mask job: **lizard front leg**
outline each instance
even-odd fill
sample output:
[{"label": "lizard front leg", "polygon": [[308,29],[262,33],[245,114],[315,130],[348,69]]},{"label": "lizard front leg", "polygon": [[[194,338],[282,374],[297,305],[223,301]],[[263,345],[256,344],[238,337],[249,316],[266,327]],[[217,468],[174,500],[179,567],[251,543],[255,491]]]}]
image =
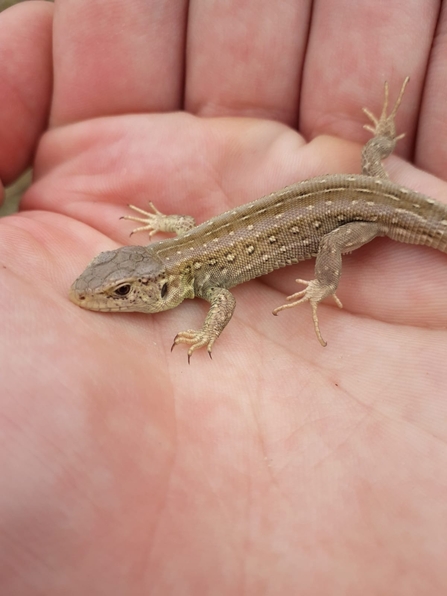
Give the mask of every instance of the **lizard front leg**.
[{"label": "lizard front leg", "polygon": [[315,279],[308,281],[299,279],[295,281],[308,286],[303,290],[287,297],[289,302],[273,310],[275,316],[281,311],[295,306],[306,301],[310,302],[312,309],[315,332],[322,346],[327,345],[321,334],[317,313],[318,303],[331,295],[341,309],[342,305],[335,293],[340,279],[342,267],[342,254],[351,252],[369,242],[374,238],[385,233],[380,224],[369,222],[351,222],[337,228],[324,236],[321,240],[315,266]]},{"label": "lizard front leg", "polygon": [[211,305],[201,330],[189,330],[177,333],[170,351],[179,343],[183,343],[191,345],[188,351],[188,364],[190,360],[193,351],[206,345],[210,359],[213,345],[231,319],[236,305],[235,298],[228,289],[216,287],[208,287],[201,290],[196,295],[208,301]]},{"label": "lizard front leg", "polygon": [[172,232],[179,236],[196,226],[193,216],[182,215],[166,215],[159,211],[151,201],[149,204],[154,213],[151,213],[133,205],[128,205],[129,208],[146,217],[139,217],[131,215],[126,215],[119,218],[146,224],[133,230],[130,235],[131,236],[135,233],[143,231],[148,231],[150,239],[155,234],[159,232]]}]

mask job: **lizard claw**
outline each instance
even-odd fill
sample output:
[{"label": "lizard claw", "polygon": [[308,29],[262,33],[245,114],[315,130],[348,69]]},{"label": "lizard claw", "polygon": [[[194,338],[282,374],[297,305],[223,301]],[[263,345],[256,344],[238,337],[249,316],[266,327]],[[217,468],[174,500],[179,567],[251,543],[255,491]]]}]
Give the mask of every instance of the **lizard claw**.
[{"label": "lizard claw", "polygon": [[188,364],[190,364],[191,356],[195,350],[207,345],[207,349],[210,359],[212,359],[212,349],[215,339],[202,330],[199,331],[191,330],[180,332],[175,336],[171,349],[171,353],[176,345],[182,343],[190,345],[188,352]]}]

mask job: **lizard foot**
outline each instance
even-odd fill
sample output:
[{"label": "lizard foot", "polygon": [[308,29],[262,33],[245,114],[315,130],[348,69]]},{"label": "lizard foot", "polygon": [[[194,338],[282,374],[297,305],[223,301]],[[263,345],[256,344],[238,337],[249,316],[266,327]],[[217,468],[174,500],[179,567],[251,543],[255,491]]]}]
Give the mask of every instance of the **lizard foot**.
[{"label": "lizard foot", "polygon": [[324,347],[327,345],[321,334],[317,313],[318,304],[325,298],[329,296],[333,297],[338,307],[342,309],[342,303],[335,294],[335,290],[331,286],[323,285],[319,280],[315,279],[310,281],[299,279],[295,282],[306,285],[305,289],[292,295],[287,297],[288,303],[274,309],[272,314],[276,315],[281,311],[295,306],[301,303],[308,301],[310,302],[312,309],[312,315],[315,331],[320,344]]},{"label": "lizard foot", "polygon": [[190,359],[192,354],[195,350],[207,345],[207,350],[210,358],[212,359],[211,351],[216,337],[209,334],[203,330],[195,331],[197,330],[189,330],[180,332],[175,336],[174,341],[171,347],[171,353],[175,346],[181,343],[190,345],[191,346],[188,351],[188,364],[190,364]]},{"label": "lizard foot", "polygon": [[134,210],[145,217],[139,217],[131,215],[122,216],[120,219],[124,219],[146,224],[133,230],[130,234],[131,237],[135,232],[148,231],[150,239],[155,234],[159,232],[173,232],[180,235],[189,230],[195,226],[195,221],[191,216],[177,215],[167,215],[160,212],[151,201],[149,204],[154,213],[151,213],[133,205],[128,205],[130,209]]},{"label": "lizard foot", "polygon": [[365,129],[373,133],[374,137],[382,136],[396,141],[406,136],[403,134],[396,136],[395,125],[395,117],[402,100],[405,89],[409,81],[409,77],[407,76],[404,81],[397,100],[392,110],[388,116],[387,113],[389,98],[389,92],[388,83],[385,81],[384,92],[384,103],[380,117],[378,118],[367,108],[363,108],[363,111],[372,122],[372,125],[364,125]]}]

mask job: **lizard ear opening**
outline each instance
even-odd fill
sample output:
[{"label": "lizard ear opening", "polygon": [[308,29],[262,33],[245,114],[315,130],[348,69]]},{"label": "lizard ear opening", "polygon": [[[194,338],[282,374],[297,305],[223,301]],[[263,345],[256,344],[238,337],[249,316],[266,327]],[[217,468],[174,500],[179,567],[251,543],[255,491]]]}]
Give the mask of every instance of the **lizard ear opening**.
[{"label": "lizard ear opening", "polygon": [[161,290],[161,298],[164,298],[166,296],[168,289],[168,284],[165,282],[162,287]]}]

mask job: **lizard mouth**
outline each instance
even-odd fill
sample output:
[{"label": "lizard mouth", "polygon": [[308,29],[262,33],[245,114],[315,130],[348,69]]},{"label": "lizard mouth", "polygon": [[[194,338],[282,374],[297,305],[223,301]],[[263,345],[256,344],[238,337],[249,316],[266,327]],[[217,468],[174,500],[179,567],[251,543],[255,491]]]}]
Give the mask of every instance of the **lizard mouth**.
[{"label": "lizard mouth", "polygon": [[89,296],[88,293],[78,291],[75,287],[74,283],[69,292],[69,298],[71,302],[84,309],[97,311],[104,310],[111,310],[108,308],[103,308],[99,300],[95,300],[94,296]]},{"label": "lizard mouth", "polygon": [[76,289],[74,284],[70,289],[69,294],[69,298],[71,302],[80,307],[87,310],[101,312],[119,312],[127,309],[123,306],[111,301],[105,301],[97,297],[99,296],[90,295],[86,292],[81,292]]}]

